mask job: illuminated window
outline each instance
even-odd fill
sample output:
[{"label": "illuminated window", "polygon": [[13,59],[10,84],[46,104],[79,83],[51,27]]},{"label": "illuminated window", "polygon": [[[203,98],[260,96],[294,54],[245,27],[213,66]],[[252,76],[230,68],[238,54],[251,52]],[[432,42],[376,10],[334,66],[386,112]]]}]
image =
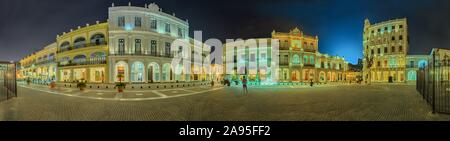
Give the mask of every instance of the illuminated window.
[{"label": "illuminated window", "polygon": [[300,64],[300,59],[298,55],[296,53],[293,57],[293,64]]},{"label": "illuminated window", "polygon": [[304,58],[303,63],[306,64],[307,64],[308,60],[308,56],[304,55]]}]

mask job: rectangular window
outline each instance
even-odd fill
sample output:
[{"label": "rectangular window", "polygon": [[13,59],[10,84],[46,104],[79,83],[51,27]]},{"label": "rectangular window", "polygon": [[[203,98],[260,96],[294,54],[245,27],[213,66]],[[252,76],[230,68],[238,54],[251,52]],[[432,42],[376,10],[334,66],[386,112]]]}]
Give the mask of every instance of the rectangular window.
[{"label": "rectangular window", "polygon": [[401,34],[399,37],[399,40],[403,40],[403,36]]},{"label": "rectangular window", "polygon": [[119,39],[118,42],[118,52],[121,56],[122,55],[125,53],[125,44],[124,39]]},{"label": "rectangular window", "polygon": [[250,60],[251,62],[255,62],[256,60],[255,54],[251,54],[250,56]]},{"label": "rectangular window", "polygon": [[403,27],[403,25],[399,25],[399,28],[402,29]]},{"label": "rectangular window", "polygon": [[388,48],[386,47],[384,47],[384,52],[385,54],[388,53]]},{"label": "rectangular window", "polygon": [[374,55],[374,51],[375,50],[371,49],[371,55]]},{"label": "rectangular window", "polygon": [[410,67],[414,67],[414,61],[410,61]]},{"label": "rectangular window", "polygon": [[135,39],[135,54],[139,54],[137,55],[141,54],[141,39]]},{"label": "rectangular window", "polygon": [[377,54],[381,54],[381,49],[379,47],[377,50]]},{"label": "rectangular window", "polygon": [[392,39],[390,40],[394,41],[395,40],[395,36],[392,36]]},{"label": "rectangular window", "polygon": [[170,51],[171,45],[169,42],[166,42],[165,45],[165,55],[166,57],[170,57],[170,53],[171,55]]},{"label": "rectangular window", "polygon": [[155,40],[151,40],[151,44],[150,49],[151,47],[150,51],[152,56],[156,56],[157,54],[157,41]]},{"label": "rectangular window", "polygon": [[403,51],[403,47],[401,46],[399,46],[399,52],[402,52]]},{"label": "rectangular window", "polygon": [[391,30],[395,30],[395,26],[390,27],[393,29]]},{"label": "rectangular window", "polygon": [[118,26],[120,27],[124,27],[125,25],[125,17],[121,16],[122,17],[118,17]]},{"label": "rectangular window", "polygon": [[170,33],[171,31],[170,24],[166,23],[165,26],[165,31],[166,33]]},{"label": "rectangular window", "polygon": [[150,22],[151,29],[152,29],[156,30],[157,28],[157,20],[155,19],[151,19]]},{"label": "rectangular window", "polygon": [[141,21],[141,17],[135,17],[135,27],[141,27],[142,22]]},{"label": "rectangular window", "polygon": [[394,53],[395,51],[395,47],[393,45],[391,48],[391,52]]},{"label": "rectangular window", "polygon": [[183,38],[184,37],[183,34],[183,29],[179,28],[178,29],[178,37]]}]

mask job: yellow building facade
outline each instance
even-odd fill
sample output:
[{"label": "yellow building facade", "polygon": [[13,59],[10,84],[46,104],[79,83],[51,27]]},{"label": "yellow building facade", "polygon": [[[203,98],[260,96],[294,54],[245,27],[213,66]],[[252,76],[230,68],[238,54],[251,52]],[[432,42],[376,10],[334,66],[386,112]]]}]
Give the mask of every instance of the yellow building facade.
[{"label": "yellow building facade", "polygon": [[363,52],[364,56],[363,63],[363,78],[366,83],[379,82],[383,83],[388,82],[406,82],[406,58],[409,47],[408,31],[407,18],[397,19],[374,24],[371,24],[367,18],[364,23],[363,44]]},{"label": "yellow building facade", "polygon": [[21,64],[18,72],[18,79],[28,79],[36,83],[48,83],[57,79],[56,72],[57,68],[56,61],[56,57],[57,47],[56,43],[52,43],[43,48],[43,49],[31,54],[27,56],[18,62]]},{"label": "yellow building facade", "polygon": [[108,65],[107,61],[108,49],[108,23],[97,23],[93,25],[87,25],[84,27],[79,27],[75,30],[71,30],[71,32],[60,35],[56,38],[56,42],[58,47],[56,58],[58,61],[58,67],[57,74],[58,82],[75,82],[81,80],[85,80],[90,83],[103,83],[108,81]]}]

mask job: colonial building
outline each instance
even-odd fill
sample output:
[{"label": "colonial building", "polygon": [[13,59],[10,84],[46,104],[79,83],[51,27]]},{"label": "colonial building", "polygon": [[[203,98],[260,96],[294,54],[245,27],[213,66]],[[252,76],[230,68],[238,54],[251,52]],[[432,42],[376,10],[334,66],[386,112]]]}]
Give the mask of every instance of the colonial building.
[{"label": "colonial building", "polygon": [[[309,36],[304,34],[297,28],[293,29],[287,33],[272,31],[272,38],[268,38],[256,39],[258,45],[261,42],[267,43],[267,46],[258,46],[255,48],[251,49],[247,46],[241,47],[226,47],[232,44],[226,44],[224,48],[225,50],[224,58],[233,58],[233,60],[227,60],[225,68],[232,68],[236,72],[232,74],[228,74],[227,79],[236,80],[245,76],[252,82],[268,83],[277,82],[308,82],[312,81],[317,82],[336,82],[345,80],[345,76],[344,74],[348,68],[348,62],[341,57],[324,54],[318,52],[318,36]],[[272,48],[273,44],[271,39],[275,39],[278,40],[279,49],[278,64],[278,68],[273,68],[271,61],[275,50]],[[233,54],[234,54],[234,57],[228,56]],[[269,79],[271,78],[275,78],[275,80]],[[257,64],[252,66],[251,64]],[[233,48],[233,50],[228,49]],[[272,77],[274,75],[277,77]]]},{"label": "colonial building", "polygon": [[47,83],[53,80],[56,80],[57,76],[56,77],[57,68],[56,59],[57,45],[56,43],[52,43],[41,50],[31,54],[19,61],[20,65],[20,67],[18,71],[18,79],[23,79],[27,78],[36,83]]},{"label": "colonial building", "polygon": [[374,24],[371,24],[367,18],[364,23],[363,42],[363,53],[364,57],[363,62],[364,66],[363,69],[363,78],[366,83],[379,82],[405,82],[406,62],[406,57],[409,47],[408,30],[407,19],[406,18],[402,19],[397,19]]},{"label": "colonial building", "polygon": [[[79,26],[75,29],[70,29],[70,32],[57,35],[56,42],[35,53],[24,58],[20,61],[21,65],[19,77],[48,82],[52,81],[72,83],[83,79],[89,83],[113,83],[119,81],[133,83],[150,83],[200,81],[209,80],[213,77],[204,73],[203,69],[194,68],[187,73],[184,69],[180,75],[174,71],[185,66],[172,67],[171,62],[175,55],[180,52],[182,48],[172,49],[171,45],[174,40],[180,39],[193,44],[194,40],[188,37],[189,25],[187,21],[165,13],[154,3],[140,7],[132,6],[130,2],[128,6],[115,6],[114,4],[109,8],[108,15],[108,21],[104,23],[97,22],[91,25]],[[202,44],[198,53],[202,63],[204,53]],[[125,77],[121,80],[117,79],[119,74]],[[193,45],[190,50],[194,50]]]}]

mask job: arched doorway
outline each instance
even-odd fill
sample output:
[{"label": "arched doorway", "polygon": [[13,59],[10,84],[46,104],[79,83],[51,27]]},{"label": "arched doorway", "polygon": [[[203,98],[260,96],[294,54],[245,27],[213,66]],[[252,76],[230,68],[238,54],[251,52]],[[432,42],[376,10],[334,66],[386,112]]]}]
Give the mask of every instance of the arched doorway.
[{"label": "arched doorway", "polygon": [[154,62],[153,62],[148,65],[148,69],[147,74],[149,83],[150,82],[159,82],[160,80],[160,69],[158,64]]},{"label": "arched doorway", "polygon": [[131,71],[131,81],[134,82],[143,82],[144,80],[144,64],[141,62],[137,61],[132,64]]},{"label": "arched doorway", "polygon": [[[114,78],[115,82],[127,82],[128,80],[128,64],[126,62],[122,61],[121,61],[117,63],[116,62],[115,69],[115,74]],[[123,78],[119,78],[118,76],[120,75],[124,77]]]}]

